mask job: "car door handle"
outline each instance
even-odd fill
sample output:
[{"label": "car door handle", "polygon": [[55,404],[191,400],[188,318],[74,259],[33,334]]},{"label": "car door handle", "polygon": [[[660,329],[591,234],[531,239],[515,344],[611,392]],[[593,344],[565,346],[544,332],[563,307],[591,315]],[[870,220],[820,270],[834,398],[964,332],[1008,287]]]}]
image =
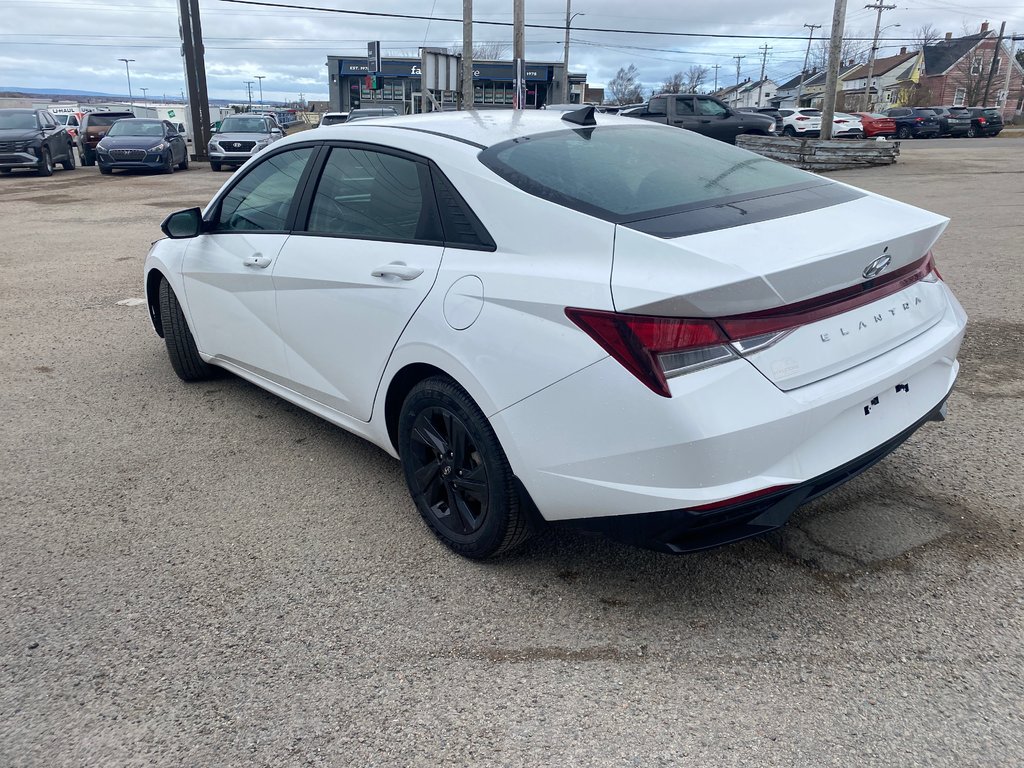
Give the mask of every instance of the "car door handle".
[{"label": "car door handle", "polygon": [[258,254],[253,255],[245,258],[243,262],[244,266],[246,267],[263,269],[269,266],[272,262],[272,258]]},{"label": "car door handle", "polygon": [[375,268],[370,274],[374,277],[397,277],[403,280],[412,280],[423,274],[423,269],[418,267],[396,262]]}]

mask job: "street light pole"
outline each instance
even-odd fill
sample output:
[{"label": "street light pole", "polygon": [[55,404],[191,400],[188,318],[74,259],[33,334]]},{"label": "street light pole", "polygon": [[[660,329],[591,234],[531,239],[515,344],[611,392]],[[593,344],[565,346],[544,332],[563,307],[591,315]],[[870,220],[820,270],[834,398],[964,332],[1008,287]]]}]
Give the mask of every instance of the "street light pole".
[{"label": "street light pole", "polygon": [[131,90],[130,75],[129,62],[134,62],[134,59],[122,58],[117,59],[125,63],[127,79],[129,96],[132,108],[134,106],[132,94]]},{"label": "street light pole", "polygon": [[140,87],[140,89],[143,93],[143,100],[145,104],[147,100],[147,93],[149,89],[145,87]]},{"label": "street light pole", "polygon": [[261,75],[257,75],[253,76],[259,81],[260,105],[261,109],[263,109],[264,105],[262,89],[262,81],[266,76]]},{"label": "street light pole", "polygon": [[564,40],[563,61],[563,68],[561,82],[561,86],[563,103],[571,103],[571,96],[569,92],[569,60],[570,28],[572,19],[585,14],[579,12],[575,13],[571,13],[571,0],[566,0],[566,19]]}]

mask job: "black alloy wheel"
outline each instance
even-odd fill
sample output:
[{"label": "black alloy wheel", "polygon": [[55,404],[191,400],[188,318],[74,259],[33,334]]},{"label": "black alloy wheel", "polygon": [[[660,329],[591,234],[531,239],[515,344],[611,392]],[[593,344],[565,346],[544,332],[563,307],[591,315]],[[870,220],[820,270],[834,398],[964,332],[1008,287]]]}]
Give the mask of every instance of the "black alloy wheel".
[{"label": "black alloy wheel", "polygon": [[483,413],[463,389],[447,377],[433,377],[417,384],[404,401],[399,424],[399,451],[407,484],[418,511],[437,536],[454,551],[466,557],[480,559],[507,552],[525,541],[533,532],[532,519],[520,503],[511,468],[494,432]]},{"label": "black alloy wheel", "polygon": [[911,138],[911,131],[909,127],[905,126],[900,126],[897,131],[897,138],[905,140]]},{"label": "black alloy wheel", "polygon": [[978,133],[974,125],[972,125],[967,131],[965,135],[968,138],[973,138],[977,137]]},{"label": "black alloy wheel", "polygon": [[36,172],[38,176],[45,177],[52,176],[54,168],[51,155],[49,151],[45,146],[40,151],[40,157],[38,163]]}]

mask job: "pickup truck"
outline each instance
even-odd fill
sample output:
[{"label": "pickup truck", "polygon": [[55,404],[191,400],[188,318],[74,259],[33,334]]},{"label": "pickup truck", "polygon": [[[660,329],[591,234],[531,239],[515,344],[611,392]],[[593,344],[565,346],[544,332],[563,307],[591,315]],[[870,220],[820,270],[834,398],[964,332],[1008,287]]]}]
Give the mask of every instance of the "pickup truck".
[{"label": "pickup truck", "polygon": [[651,97],[645,106],[624,112],[627,116],[666,124],[690,130],[715,139],[735,144],[737,134],[775,135],[776,127],[774,118],[757,113],[735,111],[712,96],[700,94],[659,94]]}]

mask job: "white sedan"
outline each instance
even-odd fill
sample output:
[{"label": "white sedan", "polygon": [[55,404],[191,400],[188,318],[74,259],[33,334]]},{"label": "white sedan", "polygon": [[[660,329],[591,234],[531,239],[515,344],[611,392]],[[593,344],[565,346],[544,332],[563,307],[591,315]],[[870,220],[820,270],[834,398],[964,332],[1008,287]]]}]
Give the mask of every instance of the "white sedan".
[{"label": "white sedan", "polygon": [[566,521],[665,552],[693,551],[752,536],[784,525],[793,509],[871,466],[929,420],[941,420],[956,374],[966,315],[935,269],[931,251],[948,219],[787,166],[687,131],[583,109],[574,111],[460,112],[372,120],[303,133],[274,143],[232,176],[207,207],[170,214],[144,265],[150,316],[178,375],[186,381],[205,380],[224,368],[370,441],[401,461],[415,506],[437,536],[461,555],[480,559],[511,550],[545,521]]}]

